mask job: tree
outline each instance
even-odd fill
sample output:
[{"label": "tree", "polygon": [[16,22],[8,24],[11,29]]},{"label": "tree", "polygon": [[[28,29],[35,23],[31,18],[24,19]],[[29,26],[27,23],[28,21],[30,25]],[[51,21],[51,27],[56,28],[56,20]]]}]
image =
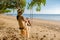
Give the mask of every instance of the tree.
[{"label": "tree", "polygon": [[[1,10],[4,9],[2,10],[9,8],[13,8],[11,9],[15,8],[19,8],[19,7],[24,10],[26,6],[27,3],[26,0],[0,0],[0,10]],[[41,10],[41,7],[42,3],[45,7],[46,1],[47,0],[31,0],[31,2],[29,2],[27,8],[30,9],[31,9],[35,6],[36,6],[36,10],[39,11]]]},{"label": "tree", "polygon": [[[20,18],[19,20],[18,17],[21,18],[21,15],[22,14],[23,14],[24,11],[26,6],[28,7],[26,8],[31,9],[35,6],[36,6],[36,11],[40,11],[41,9],[41,7],[42,3],[45,7],[46,1],[47,0],[31,0],[31,2],[29,2],[27,6],[26,3],[27,5],[27,3],[26,0],[0,0],[0,10],[4,10],[8,8],[13,8],[11,9],[16,8],[18,9],[19,12],[19,9],[18,8],[20,8],[20,13],[22,13],[20,15],[18,12],[17,16],[18,14],[17,18],[19,23],[19,27],[22,23],[23,24]],[[19,28],[22,29],[24,28]],[[23,20],[23,17],[22,18]]]}]

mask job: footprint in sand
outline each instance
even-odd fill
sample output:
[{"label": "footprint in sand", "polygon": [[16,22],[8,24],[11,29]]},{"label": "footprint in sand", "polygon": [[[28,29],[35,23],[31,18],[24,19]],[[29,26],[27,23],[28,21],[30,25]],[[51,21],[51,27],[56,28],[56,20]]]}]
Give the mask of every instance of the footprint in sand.
[{"label": "footprint in sand", "polygon": [[43,37],[39,40],[43,40],[46,36],[47,35],[43,35]]}]

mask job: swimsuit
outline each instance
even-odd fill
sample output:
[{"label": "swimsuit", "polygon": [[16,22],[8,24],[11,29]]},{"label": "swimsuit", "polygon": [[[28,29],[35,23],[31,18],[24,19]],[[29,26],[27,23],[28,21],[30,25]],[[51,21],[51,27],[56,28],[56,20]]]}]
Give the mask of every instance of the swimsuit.
[{"label": "swimsuit", "polygon": [[18,29],[23,30],[24,28],[19,27],[21,28]]}]

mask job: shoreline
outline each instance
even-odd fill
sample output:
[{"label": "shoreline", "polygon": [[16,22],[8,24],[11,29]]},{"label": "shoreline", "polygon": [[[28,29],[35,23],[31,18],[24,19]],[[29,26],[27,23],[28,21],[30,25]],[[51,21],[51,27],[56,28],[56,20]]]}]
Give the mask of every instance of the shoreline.
[{"label": "shoreline", "polygon": [[33,18],[34,19],[46,21],[56,22],[60,23],[60,21],[56,20],[49,20],[45,19]]},{"label": "shoreline", "polygon": [[[34,19],[46,20],[49,21],[55,21],[60,22],[60,20],[54,19],[55,18],[51,19],[47,18],[49,19],[44,19],[48,17],[48,16],[44,18],[40,18],[36,17],[38,18],[31,17]],[[14,14],[9,15],[11,14],[4,14],[10,16],[14,16]],[[41,14],[41,15],[45,15],[45,16],[50,14]],[[26,16],[24,13],[23,16]],[[16,13],[15,16],[16,18]],[[29,14],[28,14],[27,15],[31,15]],[[51,13],[50,16],[52,15]],[[27,17],[30,18],[29,16]],[[35,15],[36,15],[36,14],[35,13]],[[55,15],[56,17],[56,14]],[[58,14],[58,16],[59,16],[59,15]],[[42,16],[42,17],[43,17],[44,16]]]}]

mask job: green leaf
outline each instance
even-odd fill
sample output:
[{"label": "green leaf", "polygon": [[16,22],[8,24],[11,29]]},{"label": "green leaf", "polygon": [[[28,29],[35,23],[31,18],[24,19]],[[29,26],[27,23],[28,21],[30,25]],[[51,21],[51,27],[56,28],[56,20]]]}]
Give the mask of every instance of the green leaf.
[{"label": "green leaf", "polygon": [[46,0],[41,0],[42,3],[45,7],[46,1]]}]

